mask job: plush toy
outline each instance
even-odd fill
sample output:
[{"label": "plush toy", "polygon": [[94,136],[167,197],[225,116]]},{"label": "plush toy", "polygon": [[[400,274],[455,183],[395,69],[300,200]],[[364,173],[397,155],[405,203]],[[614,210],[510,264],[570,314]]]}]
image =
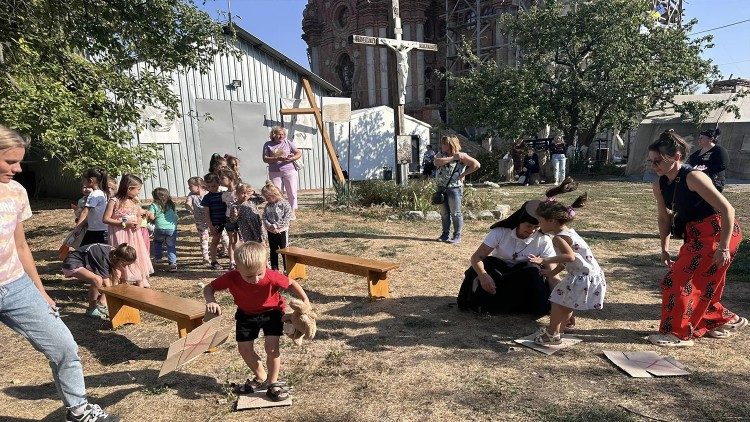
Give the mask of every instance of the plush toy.
[{"label": "plush toy", "polygon": [[303,338],[310,340],[314,338],[316,331],[316,314],[312,312],[311,306],[300,300],[292,298],[289,302],[289,306],[294,312],[283,315],[284,326],[283,330],[285,334],[293,340],[296,345],[301,345]]}]

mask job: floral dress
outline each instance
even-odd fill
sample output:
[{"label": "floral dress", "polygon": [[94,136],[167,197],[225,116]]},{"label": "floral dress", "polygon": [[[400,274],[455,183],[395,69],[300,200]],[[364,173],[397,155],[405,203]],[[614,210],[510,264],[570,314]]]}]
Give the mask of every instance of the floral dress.
[{"label": "floral dress", "polygon": [[575,261],[566,264],[567,275],[554,287],[550,297],[550,301],[574,310],[602,309],[606,290],[606,283],[604,275],[590,248],[584,240],[573,229],[566,229],[556,235],[569,236],[573,242],[571,246],[575,254]]},{"label": "floral dress", "polygon": [[[149,287],[148,278],[154,271],[151,262],[148,249],[145,244],[140,226],[134,229],[110,225],[109,228],[109,241],[111,245],[115,247],[123,243],[127,243],[135,249],[137,258],[134,263],[126,267],[125,271],[120,282],[135,282],[144,287]],[[112,218],[119,221],[140,221],[141,208],[137,203],[131,200],[125,201],[121,201],[116,198],[112,198],[108,201],[114,202]]]}]

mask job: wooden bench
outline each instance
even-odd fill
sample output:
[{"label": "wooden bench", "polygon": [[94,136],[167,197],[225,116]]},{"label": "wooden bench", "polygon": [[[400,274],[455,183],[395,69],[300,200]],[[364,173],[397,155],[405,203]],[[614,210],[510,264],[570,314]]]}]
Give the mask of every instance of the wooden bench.
[{"label": "wooden bench", "polygon": [[398,268],[399,264],[395,263],[337,254],[301,248],[291,246],[277,251],[285,257],[285,264],[289,277],[293,279],[306,279],[306,265],[352,274],[366,276],[368,283],[368,293],[371,298],[389,298],[388,271]]},{"label": "wooden bench", "polygon": [[180,297],[150,289],[138,287],[127,284],[120,284],[100,289],[106,296],[109,310],[109,315],[113,330],[125,324],[139,324],[141,321],[139,309],[177,322],[179,337],[185,337],[188,333],[202,324],[205,313],[205,304],[199,301]]}]

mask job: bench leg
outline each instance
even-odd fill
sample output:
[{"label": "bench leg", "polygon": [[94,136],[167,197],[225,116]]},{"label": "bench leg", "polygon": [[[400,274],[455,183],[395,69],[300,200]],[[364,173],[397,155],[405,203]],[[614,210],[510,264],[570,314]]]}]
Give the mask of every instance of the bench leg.
[{"label": "bench leg", "polygon": [[293,280],[302,279],[307,279],[306,272],[306,266],[298,262],[296,257],[288,256],[287,255],[285,263],[289,278]]},{"label": "bench leg", "polygon": [[139,310],[125,304],[123,300],[110,296],[107,299],[110,320],[112,325],[112,329],[116,329],[121,326],[127,324],[139,324],[141,321]]},{"label": "bench leg", "polygon": [[368,291],[370,298],[376,299],[383,298],[389,298],[389,285],[387,277],[387,272],[383,273],[372,271],[368,271]]},{"label": "bench leg", "polygon": [[185,319],[181,320],[177,320],[179,338],[183,338],[184,337],[193,330],[198,327],[202,324],[202,320],[198,319],[190,320]]}]

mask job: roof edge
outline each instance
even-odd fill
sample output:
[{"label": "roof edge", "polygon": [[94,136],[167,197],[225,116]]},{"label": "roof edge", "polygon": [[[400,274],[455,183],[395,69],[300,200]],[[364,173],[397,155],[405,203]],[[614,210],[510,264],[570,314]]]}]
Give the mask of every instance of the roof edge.
[{"label": "roof edge", "polygon": [[338,88],[318,75],[305,68],[293,60],[286,56],[246,30],[237,25],[233,22],[224,26],[225,31],[230,30],[236,31],[237,36],[262,51],[263,51],[277,59],[282,63],[290,67],[296,71],[309,77],[324,88],[339,96],[343,92]]}]

